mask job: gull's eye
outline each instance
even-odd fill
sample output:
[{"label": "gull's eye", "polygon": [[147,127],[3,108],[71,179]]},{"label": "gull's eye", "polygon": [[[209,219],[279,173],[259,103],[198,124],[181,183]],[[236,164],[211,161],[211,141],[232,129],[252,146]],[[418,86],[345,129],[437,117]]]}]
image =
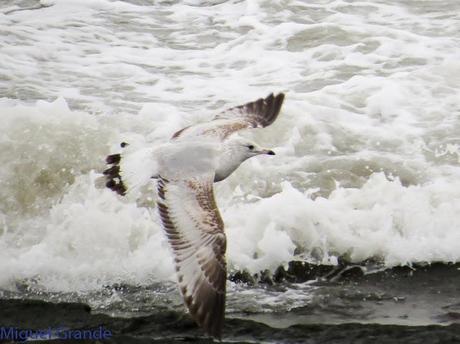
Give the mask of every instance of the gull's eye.
[{"label": "gull's eye", "polygon": [[249,145],[247,146],[249,150],[253,150],[255,148],[254,145]]}]

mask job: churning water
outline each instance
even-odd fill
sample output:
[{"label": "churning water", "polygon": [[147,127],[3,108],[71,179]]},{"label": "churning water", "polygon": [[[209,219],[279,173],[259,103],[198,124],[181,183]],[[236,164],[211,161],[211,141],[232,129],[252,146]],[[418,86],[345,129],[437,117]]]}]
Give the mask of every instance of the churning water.
[{"label": "churning water", "polygon": [[[460,262],[460,2],[456,0],[431,1],[259,0],[206,1],[2,0],[0,10],[0,289],[14,291],[21,285],[58,295],[94,292],[101,308],[121,301],[112,294],[104,298],[104,287],[119,284],[141,287],[157,285],[148,302],[181,304],[178,295],[167,303],[174,279],[171,257],[154,208],[153,184],[139,199],[124,198],[96,185],[107,154],[115,151],[122,140],[150,146],[168,139],[173,132],[187,125],[212,118],[217,111],[263,97],[272,92],[286,92],[286,100],[279,119],[269,128],[244,134],[264,146],[273,147],[277,156],[250,159],[229,179],[216,185],[216,197],[227,228],[229,270],[255,273],[300,259],[315,263],[336,264],[339,256],[356,263],[371,258],[389,267],[420,262]],[[290,288],[278,293],[232,285],[229,297],[229,312],[238,308],[238,299],[251,292],[254,313],[268,305],[290,307],[308,302],[310,293]]]}]

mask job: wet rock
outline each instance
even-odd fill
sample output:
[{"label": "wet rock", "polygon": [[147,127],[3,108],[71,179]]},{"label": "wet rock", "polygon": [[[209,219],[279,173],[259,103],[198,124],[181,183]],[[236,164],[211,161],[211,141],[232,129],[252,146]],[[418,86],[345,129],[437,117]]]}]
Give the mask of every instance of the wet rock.
[{"label": "wet rock", "polygon": [[286,271],[283,266],[279,266],[275,271],[273,275],[273,281],[276,283],[281,283],[286,280],[288,276]]},{"label": "wet rock", "polygon": [[317,265],[306,262],[298,261],[291,261],[288,265],[287,276],[286,280],[289,282],[302,283],[308,281],[313,280],[327,276],[330,272],[334,270],[334,266],[322,265]]},{"label": "wet rock", "polygon": [[251,275],[248,271],[245,270],[241,271],[237,271],[229,276],[228,279],[233,282],[236,283],[243,283],[249,285],[253,285],[257,282],[256,281],[255,277]]},{"label": "wet rock", "polygon": [[342,279],[352,280],[356,279],[361,278],[364,276],[364,268],[360,266],[352,266],[342,269],[340,272],[337,276],[337,279],[344,280]]},{"label": "wet rock", "polygon": [[269,270],[263,270],[265,271],[261,271],[259,281],[259,283],[269,285],[273,285],[273,281],[271,273]]},{"label": "wet rock", "polygon": [[383,269],[379,263],[373,260],[368,260],[360,264],[350,263],[340,258],[337,266],[329,265],[315,264],[303,261],[292,261],[288,263],[288,267],[280,266],[272,273],[268,270],[261,271],[257,274],[252,275],[247,271],[238,271],[230,275],[229,279],[236,283],[244,283],[250,285],[254,285],[258,283],[271,285],[285,282],[294,283],[303,283],[307,281],[322,279],[333,281],[360,281],[364,279],[369,279],[382,281],[387,281],[389,278],[399,280],[422,274],[428,274],[432,271],[436,271],[436,274],[451,275],[451,271],[460,270],[460,263],[452,264],[439,263],[425,264],[421,263],[410,266],[398,266],[386,269]]}]

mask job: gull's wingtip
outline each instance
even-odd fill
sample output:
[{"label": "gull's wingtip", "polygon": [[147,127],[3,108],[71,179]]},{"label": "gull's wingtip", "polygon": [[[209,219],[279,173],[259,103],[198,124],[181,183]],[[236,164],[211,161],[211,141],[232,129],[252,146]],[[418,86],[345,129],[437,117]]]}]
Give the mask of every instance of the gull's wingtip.
[{"label": "gull's wingtip", "polygon": [[285,94],[281,92],[275,95],[271,92],[265,99],[261,99],[260,105],[260,109],[258,109],[259,115],[259,121],[263,127],[271,125],[277,118],[280,112],[283,103],[285,98]]}]

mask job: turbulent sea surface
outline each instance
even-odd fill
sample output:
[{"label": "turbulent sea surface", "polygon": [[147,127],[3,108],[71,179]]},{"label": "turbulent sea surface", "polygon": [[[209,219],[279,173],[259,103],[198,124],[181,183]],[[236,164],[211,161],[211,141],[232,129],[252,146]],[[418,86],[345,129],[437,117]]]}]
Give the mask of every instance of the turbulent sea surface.
[{"label": "turbulent sea surface", "polygon": [[[159,144],[182,127],[210,119],[220,110],[283,91],[287,96],[279,119],[269,128],[243,134],[276,152],[277,156],[255,158],[244,163],[231,177],[215,186],[216,197],[227,229],[229,276],[227,312],[229,336],[270,342],[295,341],[294,330],[319,323],[345,333],[344,338],[351,338],[346,323],[358,323],[362,326],[405,326],[449,325],[460,322],[460,131],[460,2],[456,0],[391,1],[301,0],[165,1],[138,0],[1,0],[0,5],[0,293],[4,309],[22,309],[19,303],[12,306],[7,299],[36,299],[47,302],[81,302],[90,305],[93,313],[118,319],[146,319],[162,312],[179,316],[185,311],[176,286],[171,256],[155,210],[154,184],[142,190],[140,197],[121,198],[98,183],[106,155],[116,151],[123,140],[142,146]],[[456,335],[430,342],[460,342],[460,330],[455,326]],[[306,327],[305,338],[319,330]],[[329,342],[311,335],[311,342]]]}]

